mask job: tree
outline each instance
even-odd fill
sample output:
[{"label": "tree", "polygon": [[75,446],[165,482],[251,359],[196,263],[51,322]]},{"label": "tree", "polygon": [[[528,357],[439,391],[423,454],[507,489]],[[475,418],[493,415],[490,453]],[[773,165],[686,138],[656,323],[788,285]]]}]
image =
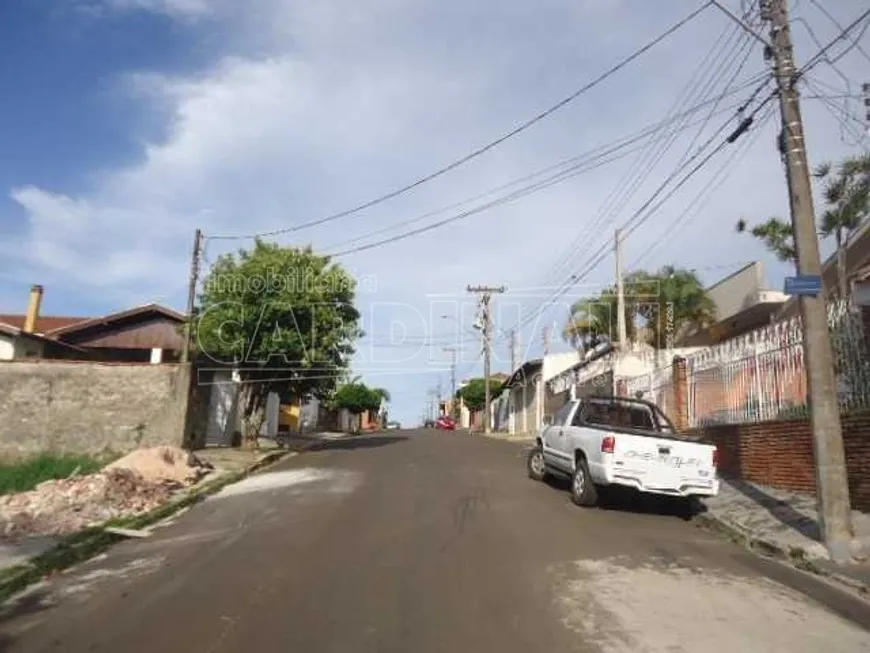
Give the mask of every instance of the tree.
[{"label": "tree", "polygon": [[361,425],[359,423],[361,415],[366,412],[379,410],[383,401],[390,401],[390,395],[388,391],[382,388],[370,388],[360,381],[356,380],[341,386],[336,390],[331,402],[335,408],[348,410],[357,420],[354,430],[359,430]]},{"label": "tree", "polygon": [[358,326],[360,315],[354,305],[356,283],[352,276],[328,257],[315,254],[310,248],[289,248],[257,240],[253,248],[220,256],[205,277],[203,293],[199,296],[192,326],[199,355],[236,368],[242,380],[241,404],[246,442],[255,444],[264,420],[264,406],[269,392],[289,394],[303,400],[312,397],[324,399],[330,396],[342,374],[348,369],[355,341],[362,333]]},{"label": "tree", "polygon": [[[773,217],[762,223],[753,227],[750,232],[753,236],[762,241],[765,245],[781,262],[796,262],[797,256],[794,241],[793,228],[790,222],[786,222],[779,218]],[[742,219],[737,222],[737,233],[744,233],[747,228],[746,220]]]},{"label": "tree", "polygon": [[648,283],[654,281],[658,290],[658,315],[650,315],[645,324],[653,346],[660,348],[668,344],[668,336],[677,337],[693,330],[708,328],[716,322],[717,317],[715,304],[706,291],[702,283],[694,271],[676,268],[672,266],[664,266],[650,278]]},{"label": "tree", "polygon": [[[457,395],[471,412],[477,412],[485,408],[485,378],[474,378],[457,391]],[[490,391],[491,397],[496,397],[501,391],[503,383],[490,379]]]},{"label": "tree", "polygon": [[[593,348],[605,342],[614,342],[618,340],[617,293],[615,286],[604,289],[599,295],[580,299],[571,306],[568,320],[562,331],[562,338],[581,351]],[[625,276],[624,281],[626,324],[626,334],[630,341],[636,336],[636,318],[640,303],[638,295],[634,290],[639,290],[648,276],[646,272],[638,271]]]},{"label": "tree", "polygon": [[830,163],[821,164],[813,174],[817,179],[824,180],[823,193],[826,205],[819,221],[820,232],[825,238],[834,235],[837,249],[838,288],[840,297],[845,298],[848,293],[846,257],[846,246],[849,234],[859,227],[870,211],[870,154],[862,157],[849,158],[840,163],[836,176],[832,177],[832,167]]},{"label": "tree", "polygon": [[[819,233],[824,237],[835,236],[837,250],[838,294],[844,298],[848,293],[846,261],[846,248],[848,237],[870,214],[870,154],[844,159],[837,167],[837,173],[833,174],[833,166],[829,163],[821,164],[814,172],[814,177],[823,183],[822,192],[825,203],[823,212],[818,218]],[[792,224],[778,218],[771,218],[752,228],[749,232],[764,243],[768,250],[775,254],[780,261],[798,263]],[[737,232],[744,232],[747,227],[746,221],[742,219],[737,222]]]},{"label": "tree", "polygon": [[[656,272],[636,271],[626,276],[624,281],[626,336],[631,341],[637,340],[642,330],[650,345],[659,348],[666,344],[665,333],[675,335],[686,332],[690,328],[705,328],[716,321],[715,306],[694,271],[665,266]],[[607,288],[598,296],[580,300],[572,306],[568,322],[563,330],[563,337],[574,346],[582,350],[604,342],[615,342],[617,338],[617,301],[615,288]]]}]

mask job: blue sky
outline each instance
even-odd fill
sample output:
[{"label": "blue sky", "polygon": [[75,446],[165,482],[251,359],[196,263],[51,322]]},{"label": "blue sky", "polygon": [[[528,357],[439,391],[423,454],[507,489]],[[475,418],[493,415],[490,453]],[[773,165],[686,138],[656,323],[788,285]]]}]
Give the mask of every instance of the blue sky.
[{"label": "blue sky", "polygon": [[[675,2],[544,0],[536,3],[399,0],[249,0],[29,0],[0,6],[0,81],[4,90],[0,169],[0,311],[23,311],[30,284],[45,285],[45,313],[97,314],[152,300],[183,308],[189,248],[196,226],[209,235],[240,234],[286,227],[340,211],[407,183],[461,156],[560,99],[698,6],[696,1]],[[375,282],[359,295],[367,332],[356,368],[370,381],[393,391],[395,416],[408,423],[420,415],[429,387],[449,384],[442,344],[463,344],[459,377],[479,372],[468,283],[508,284],[512,291],[496,301],[497,330],[506,331],[550,287],[589,258],[669,174],[695,133],[689,129],[650,171],[640,188],[598,229],[591,228],[602,205],[634,163],[630,156],[544,191],[398,243],[340,258],[352,272]],[[662,120],[716,39],[732,27],[722,14],[710,9],[664,43],[603,84],[515,139],[416,191],[353,216],[278,238],[283,244],[310,243],[323,252],[341,250],[340,243],[384,228],[386,237],[402,230],[389,226],[458,201]],[[710,283],[750,260],[765,260],[771,285],[778,288],[787,269],[771,260],[760,245],[733,232],[738,217],[752,221],[787,212],[785,189],[772,120],[749,135],[746,153],[729,166],[727,180],[676,229],[669,227],[716,170],[718,158],[670,200],[624,245],[629,268],[652,244],[645,267],[671,263],[696,269]],[[813,162],[866,149],[869,140],[842,137],[840,124],[819,100],[807,99],[804,110]],[[812,77],[843,91],[856,91],[867,76],[868,62],[855,50],[836,66],[819,65]],[[553,307],[523,329],[520,338],[524,356],[540,354],[542,327],[564,322],[565,307]],[[794,12],[825,43],[838,29],[807,0]],[[613,257],[605,257],[565,300],[588,294],[613,277]],[[421,352],[390,341],[390,324],[402,321],[415,343],[433,338],[440,346]],[[824,5],[843,24],[851,22],[863,9],[861,0],[837,0]],[[794,27],[800,62],[817,50],[802,22]],[[754,47],[740,80],[766,70],[758,47]],[[247,241],[210,240],[206,260]],[[507,369],[507,341],[499,338],[497,369]],[[858,101],[850,102],[853,128],[862,114]],[[464,316],[464,324],[439,318],[443,312]],[[699,143],[726,118],[713,118]]]}]

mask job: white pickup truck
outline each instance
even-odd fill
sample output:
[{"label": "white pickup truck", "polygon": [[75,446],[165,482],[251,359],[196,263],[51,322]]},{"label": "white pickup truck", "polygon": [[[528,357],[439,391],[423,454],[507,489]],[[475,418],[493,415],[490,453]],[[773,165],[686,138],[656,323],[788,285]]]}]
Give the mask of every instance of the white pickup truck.
[{"label": "white pickup truck", "polygon": [[554,414],[541,431],[527,461],[529,477],[542,481],[550,474],[571,478],[572,500],[580,506],[592,506],[597,503],[599,488],[616,485],[633,488],[641,492],[687,498],[715,496],[718,492],[717,466],[718,460],[716,446],[698,442],[677,433],[672,423],[656,405],[642,400],[618,397],[597,397],[571,401]]}]

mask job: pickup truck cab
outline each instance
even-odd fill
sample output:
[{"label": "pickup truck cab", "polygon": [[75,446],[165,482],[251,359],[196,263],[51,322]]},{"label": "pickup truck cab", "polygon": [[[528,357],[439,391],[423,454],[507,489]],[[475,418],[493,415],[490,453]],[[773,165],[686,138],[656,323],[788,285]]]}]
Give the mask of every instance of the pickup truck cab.
[{"label": "pickup truck cab", "polygon": [[608,486],[625,486],[643,493],[689,498],[716,496],[719,484],[716,471],[718,460],[716,446],[698,442],[677,433],[672,423],[655,404],[637,399],[618,397],[594,397],[571,401],[555,413],[539,434],[536,444],[527,458],[529,477],[541,481],[551,474],[571,478],[572,499],[577,505],[590,506],[597,504],[599,489]]}]

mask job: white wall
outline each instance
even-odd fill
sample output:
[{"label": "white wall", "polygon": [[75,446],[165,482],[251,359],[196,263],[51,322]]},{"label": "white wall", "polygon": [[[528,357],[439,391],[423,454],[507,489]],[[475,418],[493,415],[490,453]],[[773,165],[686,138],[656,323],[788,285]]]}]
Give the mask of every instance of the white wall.
[{"label": "white wall", "polygon": [[551,354],[544,357],[542,366],[541,375],[544,381],[548,381],[581,361],[581,354],[577,351],[572,351],[563,353]]},{"label": "white wall", "polygon": [[0,334],[0,360],[13,360],[15,352],[14,339],[11,337],[4,334]]}]

